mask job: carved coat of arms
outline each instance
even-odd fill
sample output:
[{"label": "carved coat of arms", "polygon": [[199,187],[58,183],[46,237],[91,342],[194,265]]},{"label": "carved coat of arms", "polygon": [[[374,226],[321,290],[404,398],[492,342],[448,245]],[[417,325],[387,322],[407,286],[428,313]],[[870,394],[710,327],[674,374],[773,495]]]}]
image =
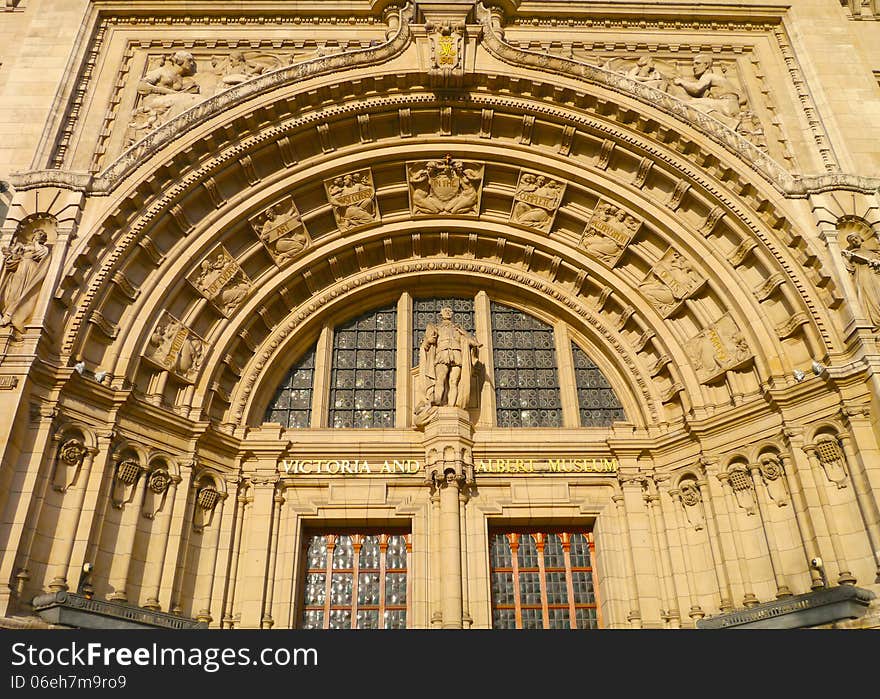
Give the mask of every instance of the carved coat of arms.
[{"label": "carved coat of arms", "polygon": [[415,215],[478,215],[484,171],[484,165],[480,163],[458,161],[447,155],[444,159],[407,163],[407,172],[409,187],[411,211]]}]

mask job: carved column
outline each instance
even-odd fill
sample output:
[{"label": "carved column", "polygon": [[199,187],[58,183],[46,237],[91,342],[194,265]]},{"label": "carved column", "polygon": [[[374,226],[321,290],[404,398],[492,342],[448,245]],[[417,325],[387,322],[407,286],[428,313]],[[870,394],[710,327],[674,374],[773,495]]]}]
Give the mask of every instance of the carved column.
[{"label": "carved column", "polygon": [[249,495],[250,485],[243,481],[239,486],[237,498],[238,510],[235,525],[234,541],[231,554],[230,572],[227,583],[227,596],[221,621],[223,628],[233,628],[235,624],[235,613],[236,592],[238,588],[238,573],[242,556],[242,543],[243,533],[248,523],[249,506],[253,499]]},{"label": "carved column", "polygon": [[197,532],[203,535],[199,554],[192,608],[197,620],[210,624],[213,620],[211,611],[221,529],[224,523],[224,510],[230,509],[224,507],[227,494],[218,492],[215,488],[201,488],[196,494],[196,509],[205,519],[204,525],[199,524]]},{"label": "carved column", "polygon": [[[695,621],[706,616],[699,603],[699,593],[694,575],[694,571],[687,534],[688,524],[684,509],[685,505],[682,499],[682,495],[680,489],[670,489],[668,493],[674,505],[677,528],[685,571],[690,606],[689,617]],[[724,601],[724,591],[721,592],[722,604]]]},{"label": "carved column", "polygon": [[[769,487],[765,479],[760,465],[753,463],[750,467],[751,476],[755,489],[755,498],[757,505],[757,511],[760,519],[776,585],[776,598],[792,597],[792,593],[787,583],[783,570],[782,560],[777,546],[777,542],[769,509],[773,502],[769,492]],[[759,490],[758,484],[762,486]]]},{"label": "carved column", "polygon": [[437,408],[436,416],[430,420],[425,429],[426,481],[439,496],[440,591],[441,628],[461,629],[464,625],[463,602],[462,556],[461,495],[463,489],[473,482],[472,431],[467,411],[454,407],[442,406]]},{"label": "carved column", "polygon": [[109,583],[113,590],[108,599],[112,601],[124,602],[128,601],[126,588],[127,584],[137,526],[137,522],[141,509],[146,481],[144,468],[127,460],[118,464],[114,478],[118,481],[125,476],[126,466],[130,466],[131,470],[137,469],[131,489],[131,494],[126,501],[113,501],[113,506],[122,509],[114,553],[109,574]]},{"label": "carved column", "polygon": [[248,537],[249,546],[244,556],[244,566],[237,584],[241,591],[239,595],[241,616],[239,628],[260,628],[263,612],[265,581],[268,568],[269,541],[274,503],[276,478],[274,474],[253,478],[253,503],[250,514]]},{"label": "carved column", "polygon": [[[720,601],[720,609],[725,612],[734,609],[732,587],[729,569],[729,548],[723,541],[720,530],[718,514],[714,503],[719,503],[721,510],[725,514],[723,489],[720,493],[716,488],[722,488],[718,479],[717,459],[704,457],[697,465],[702,478],[696,483],[701,494],[710,549],[715,563],[715,568],[719,583]],[[730,534],[735,540],[735,533]]]},{"label": "carved column", "polygon": [[[721,503],[731,524],[731,537],[738,567],[743,586],[743,606],[748,607],[756,606],[760,602],[753,591],[753,584],[749,570],[749,565],[744,556],[742,542],[740,536],[741,531],[737,521],[739,515],[738,511],[741,507],[736,498],[735,491],[735,485],[731,480],[731,472],[717,473],[717,479],[722,485],[723,492]],[[755,513],[752,511],[747,511],[747,516]],[[743,474],[744,478],[749,477]]]},{"label": "carved column", "polygon": [[[626,483],[622,481],[619,486],[620,490],[612,498],[617,507],[619,517],[625,533],[624,554],[626,565],[626,577],[628,582],[629,602],[630,609],[627,615],[627,621],[635,628],[642,628],[642,619],[639,590],[633,549],[633,536],[629,520],[629,508],[626,501],[627,492],[625,487]],[[629,489],[631,493],[634,489],[631,485],[634,481],[629,480]],[[636,488],[640,488],[639,482],[635,482]]]},{"label": "carved column", "polygon": [[[280,535],[281,514],[285,500],[282,487],[277,487],[273,499],[273,513],[270,533],[269,548],[269,555],[265,597],[261,622],[261,628],[267,629],[272,627],[275,623],[272,614],[272,606],[274,595],[277,561],[277,554]],[[357,617],[353,613],[353,618]]]},{"label": "carved column", "polygon": [[[876,444],[868,416],[868,408],[846,409],[847,417],[853,436],[843,434],[840,439],[843,451],[849,466],[855,495],[864,524],[875,566],[875,582],[880,582],[880,511],[877,498],[880,494],[880,487],[874,488],[871,480],[878,470],[874,463],[878,455]],[[863,457],[863,449],[869,453],[868,459]],[[869,448],[874,445],[873,455]]]},{"label": "carved column", "polygon": [[809,461],[815,482],[822,513],[827,523],[832,548],[839,572],[837,580],[838,584],[847,584],[854,585],[856,580],[851,571],[847,560],[839,533],[837,522],[828,497],[827,490],[828,478],[818,457],[816,445],[806,445],[802,447]]},{"label": "carved column", "polygon": [[50,576],[49,589],[53,591],[67,590],[69,586],[68,577],[71,565],[71,561],[76,540],[74,533],[78,530],[90,474],[95,461],[97,449],[90,449],[84,458],[80,471],[74,482],[61,486],[66,501],[70,493],[70,488],[74,488],[72,506],[63,508],[55,530],[55,543],[61,543],[59,548],[53,545],[50,557]]},{"label": "carved column", "polygon": [[165,495],[165,500],[160,511],[154,517],[156,531],[152,534],[158,539],[160,555],[155,561],[148,555],[144,564],[143,587],[142,593],[145,598],[144,607],[157,611],[161,610],[160,598],[160,589],[164,565],[167,556],[173,511],[173,505],[176,501],[176,494],[182,479],[178,477],[169,477],[168,490]]},{"label": "carved column", "polygon": [[674,628],[680,628],[680,613],[678,607],[678,597],[673,578],[668,542],[661,543],[661,530],[664,540],[666,535],[662,520],[662,512],[660,512],[660,498],[654,478],[648,478],[643,493],[643,498],[646,504],[655,557],[659,563],[661,588],[665,609],[661,609],[661,617]]},{"label": "carved column", "polygon": [[782,455],[783,470],[792,500],[795,516],[802,538],[806,560],[811,580],[810,587],[815,590],[823,588],[825,584],[820,571],[810,565],[810,560],[823,556],[817,535],[814,520],[813,508],[807,500],[802,474],[810,475],[810,465],[805,453],[802,449],[803,438],[800,430],[785,429],[783,433],[791,455]]}]

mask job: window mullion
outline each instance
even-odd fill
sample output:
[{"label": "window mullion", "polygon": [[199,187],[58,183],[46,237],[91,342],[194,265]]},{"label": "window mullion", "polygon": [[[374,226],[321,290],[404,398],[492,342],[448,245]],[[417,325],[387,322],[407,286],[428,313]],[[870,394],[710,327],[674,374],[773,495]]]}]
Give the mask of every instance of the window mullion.
[{"label": "window mullion", "polygon": [[479,350],[480,361],[484,364],[486,375],[480,398],[480,414],[476,427],[493,427],[496,423],[496,407],[492,335],[491,314],[491,304],[486,291],[481,291],[476,294],[474,305],[474,316],[475,338],[482,346]]},{"label": "window mullion", "polygon": [[363,536],[359,535],[352,535],[353,547],[352,588],[351,629],[358,629],[357,622],[358,603],[359,589],[359,567],[360,551],[362,547]]},{"label": "window mullion", "polygon": [[336,536],[332,535],[327,535],[327,556],[326,569],[325,592],[323,628],[329,630],[332,590],[332,574],[333,554],[335,547]]},{"label": "window mullion", "polygon": [[539,533],[535,533],[534,536],[538,553],[539,582],[541,599],[543,628],[550,629],[549,608],[548,596],[546,582],[546,571],[544,558],[545,542],[544,534]]},{"label": "window mullion", "polygon": [[320,334],[315,353],[315,367],[314,371],[311,419],[311,427],[316,428],[327,427],[328,423],[330,385],[333,343],[333,329],[329,326],[324,326]]},{"label": "window mullion", "polygon": [[598,582],[596,576],[595,546],[593,534],[594,533],[590,532],[585,535],[588,543],[590,554],[590,568],[593,585],[593,599],[596,610],[596,623],[598,628],[602,628]]},{"label": "window mullion", "polygon": [[378,624],[379,628],[385,628],[386,573],[386,559],[388,544],[388,534],[382,534],[379,538],[380,563],[379,570],[379,603]]},{"label": "window mullion", "polygon": [[518,560],[519,536],[517,533],[507,534],[510,543],[511,553],[511,562],[513,574],[514,599],[515,611],[515,626],[518,630],[523,628],[522,617],[522,609],[520,595],[519,572]]},{"label": "window mullion", "polygon": [[564,533],[561,535],[563,550],[565,570],[566,587],[568,596],[570,620],[570,628],[575,629],[577,628],[575,599],[573,581],[573,575],[570,551],[571,543],[570,534]]},{"label": "window mullion", "polygon": [[556,352],[557,365],[559,373],[558,378],[560,390],[560,399],[562,411],[562,423],[564,427],[580,427],[580,408],[578,402],[577,387],[568,326],[564,323],[559,322],[554,325],[554,340]]},{"label": "window mullion", "polygon": [[397,306],[396,359],[395,425],[400,428],[407,427],[411,424],[411,415],[410,398],[412,394],[412,377],[411,366],[412,358],[411,343],[413,339],[413,301],[409,293],[404,292],[398,301]]}]

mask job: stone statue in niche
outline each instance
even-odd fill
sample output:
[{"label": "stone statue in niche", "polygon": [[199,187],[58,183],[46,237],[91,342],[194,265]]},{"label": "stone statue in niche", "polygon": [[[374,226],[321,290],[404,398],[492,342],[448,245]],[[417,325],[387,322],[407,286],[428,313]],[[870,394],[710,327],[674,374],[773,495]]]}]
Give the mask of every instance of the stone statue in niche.
[{"label": "stone statue in niche", "polygon": [[346,231],[356,227],[376,222],[379,218],[375,197],[375,190],[370,169],[366,169],[325,180],[324,185],[328,201],[333,208],[333,213],[340,231]]},{"label": "stone statue in niche", "polygon": [[450,154],[443,159],[423,162],[407,163],[407,170],[412,214],[421,215],[478,215],[484,170],[484,165],[476,163],[454,160]]},{"label": "stone statue in niche", "polygon": [[701,276],[690,262],[675,250],[669,248],[653,267],[639,288],[642,293],[664,317],[668,317],[680,306],[683,301],[691,296],[705,283],[705,279]]},{"label": "stone statue in niche", "polygon": [[693,58],[692,67],[693,78],[677,77],[673,79],[673,85],[681,87],[694,107],[708,114],[730,119],[736,119],[740,112],[747,107],[748,102],[738,86],[727,76],[714,70],[714,58],[706,54],[699,54]]},{"label": "stone statue in niche", "polygon": [[230,317],[242,302],[252,288],[252,283],[238,263],[223,246],[219,245],[207,257],[201,264],[199,268],[189,275],[188,281],[226,317]]},{"label": "stone statue in niche", "polygon": [[146,357],[158,365],[184,380],[190,382],[194,381],[202,365],[206,347],[206,342],[169,313],[165,312],[149,338]]},{"label": "stone statue in niche", "polygon": [[857,292],[869,320],[876,328],[880,328],[880,243],[868,226],[864,224],[861,231],[852,230],[846,234],[847,248],[842,251],[847,269],[853,276]]},{"label": "stone statue in niche", "polygon": [[436,323],[429,323],[419,350],[418,385],[415,410],[417,423],[425,418],[436,406],[452,406],[467,409],[471,401],[471,378],[478,360],[477,350],[481,346],[474,337],[453,321],[453,311],[449,306],[440,310],[440,320]]},{"label": "stone statue in niche", "polygon": [[127,136],[127,145],[134,143],[148,132],[181,113],[201,100],[200,87],[194,78],[197,71],[196,62],[192,54],[186,51],[178,51],[172,54],[161,57],[159,65],[147,71],[138,84],[139,101],[135,108],[129,123],[130,130]]},{"label": "stone statue in niche", "polygon": [[298,210],[290,196],[289,196],[269,207],[261,213],[250,219],[250,223],[269,253],[277,264],[283,264],[293,259],[310,247],[311,241]]},{"label": "stone statue in niche", "polygon": [[3,260],[3,269],[0,275],[0,326],[13,326],[18,332],[23,332],[26,324],[33,314],[50,261],[50,248],[46,245],[48,237],[45,229],[37,227],[28,235],[22,235],[27,240],[18,240],[2,250]]},{"label": "stone statue in niche", "polygon": [[746,339],[728,313],[689,340],[684,347],[701,383],[708,383],[722,376],[725,372],[739,367],[751,359],[752,355]]},{"label": "stone statue in niche", "polygon": [[588,223],[581,242],[586,251],[611,267],[618,262],[626,247],[634,237],[641,226],[641,222],[621,208],[601,200],[597,205],[592,217]]},{"label": "stone statue in niche", "polygon": [[540,174],[525,171],[520,174],[519,181],[510,218],[511,222],[537,229],[545,232],[549,232],[567,185]]}]

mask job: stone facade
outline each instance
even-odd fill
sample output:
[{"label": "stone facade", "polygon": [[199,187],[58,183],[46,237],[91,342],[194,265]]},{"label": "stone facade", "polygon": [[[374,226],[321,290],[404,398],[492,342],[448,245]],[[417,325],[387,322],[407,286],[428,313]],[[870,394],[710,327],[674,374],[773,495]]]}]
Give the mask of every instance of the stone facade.
[{"label": "stone facade", "polygon": [[[599,625],[612,628],[693,628],[703,619],[840,585],[864,588],[865,615],[838,626],[880,627],[880,610],[868,593],[880,591],[880,87],[880,7],[841,0],[717,3],[426,0],[272,3],[10,0],[0,14],[0,248],[0,617],[29,617],[34,598],[68,591],[227,628],[287,628],[301,625],[309,533],[383,528],[408,534],[406,627],[488,628],[494,625],[490,535],[513,528],[577,528],[590,533]],[[559,398],[544,426],[508,426],[495,314],[499,303],[547,328]],[[388,309],[391,366],[357,366],[388,372],[386,421],[368,428],[336,420],[342,329],[376,309]],[[619,401],[601,425],[589,422],[578,384],[580,351]],[[310,381],[298,427],[268,419],[281,385],[296,365]],[[428,326],[414,327],[425,298],[466,301],[470,328],[437,307]]]}]

